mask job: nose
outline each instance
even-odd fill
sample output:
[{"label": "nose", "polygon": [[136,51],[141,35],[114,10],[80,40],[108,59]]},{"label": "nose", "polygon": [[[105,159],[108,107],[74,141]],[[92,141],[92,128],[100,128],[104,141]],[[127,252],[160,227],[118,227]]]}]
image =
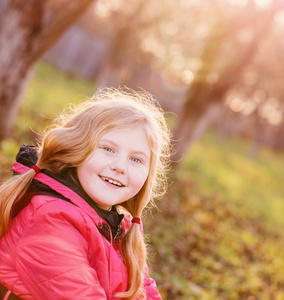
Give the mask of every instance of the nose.
[{"label": "nose", "polygon": [[111,170],[121,174],[125,174],[126,172],[126,163],[124,159],[123,158],[119,158],[112,162],[112,165],[111,163],[110,168]]}]

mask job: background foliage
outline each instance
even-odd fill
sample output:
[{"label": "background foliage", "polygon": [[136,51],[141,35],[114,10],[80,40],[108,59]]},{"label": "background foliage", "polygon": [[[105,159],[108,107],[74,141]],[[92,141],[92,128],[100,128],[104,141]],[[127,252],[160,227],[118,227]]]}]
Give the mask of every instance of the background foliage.
[{"label": "background foliage", "polygon": [[[284,153],[276,153],[264,147],[258,157],[253,160],[248,157],[247,152],[249,147],[247,142],[238,138],[223,139],[212,130],[195,144],[183,163],[171,175],[169,181],[171,185],[167,194],[162,200],[157,202],[160,212],[154,210],[148,214],[145,223],[145,232],[148,236],[152,274],[164,299],[194,299],[203,300],[232,299],[257,300],[284,299],[284,221],[282,217],[284,210],[282,177],[284,166]],[[77,103],[92,95],[95,88],[95,84],[62,74],[46,64],[40,64],[32,81],[25,94],[24,101],[16,123],[12,138],[2,143],[0,151],[0,161],[1,179],[10,175],[9,171],[19,147],[23,143],[34,143],[49,121],[70,103]]]},{"label": "background foliage", "polygon": [[277,155],[266,148],[256,160],[249,159],[247,155],[247,145],[243,141],[231,139],[224,141],[217,141],[212,139],[212,135],[208,135],[195,145],[185,162],[173,175],[173,182],[168,194],[159,204],[161,212],[148,221],[146,232],[151,232],[152,251],[156,254],[154,261],[155,272],[154,277],[158,282],[166,299],[284,299],[284,250],[283,219],[284,205],[283,201],[284,189],[281,183],[281,175],[283,171],[283,155]]}]

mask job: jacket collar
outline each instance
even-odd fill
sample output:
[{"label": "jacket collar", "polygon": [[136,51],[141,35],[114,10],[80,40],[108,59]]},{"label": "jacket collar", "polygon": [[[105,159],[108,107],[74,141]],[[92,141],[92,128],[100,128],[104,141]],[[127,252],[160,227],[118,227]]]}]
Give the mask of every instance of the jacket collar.
[{"label": "jacket collar", "polygon": [[[92,218],[96,225],[99,226],[98,224],[102,222],[103,222],[103,220],[97,213],[84,199],[71,189],[68,187],[61,183],[57,180],[45,174],[41,172],[35,175],[33,179],[47,186],[67,199],[75,205],[79,207]],[[12,171],[16,173],[21,174],[26,173],[29,169],[30,171],[30,167],[24,165],[18,162],[13,163]]]},{"label": "jacket collar", "polygon": [[[63,196],[63,200],[67,200],[81,209],[93,220],[98,229],[105,237],[110,243],[115,242],[122,237],[123,232],[122,231],[121,223],[124,219],[124,215],[117,212],[115,208],[110,211],[105,211],[99,208],[94,205],[91,205],[93,201],[87,197],[88,201],[80,195],[85,193],[79,193],[79,188],[78,190],[74,184],[73,189],[62,183],[56,179],[42,172],[43,170],[41,172],[35,175],[33,183],[35,184],[35,181],[41,183],[46,187],[49,187],[51,192],[54,191],[59,194]],[[21,174],[27,172],[30,168],[19,163],[15,162],[12,168],[13,172]],[[30,189],[31,194],[41,194],[42,192],[40,189],[36,190]],[[46,192],[46,188],[44,194],[54,196],[50,192]]]},{"label": "jacket collar", "polygon": [[[111,232],[113,237],[121,238],[121,228],[120,224],[124,218],[124,214],[118,214],[115,208],[109,212],[103,210],[98,207],[92,199],[88,196],[80,185],[81,184],[75,184],[70,175],[66,175],[66,172],[61,174],[56,174],[44,169],[35,175],[30,189],[32,193],[40,194],[44,191],[45,194],[51,194],[55,192],[64,197],[59,197],[70,202],[79,207],[90,216],[98,228],[102,230],[103,224],[104,228],[103,233],[110,242],[111,238]],[[35,148],[32,146],[22,145],[16,157],[16,161],[12,168],[13,172],[21,174],[27,172],[37,161],[38,157]]]}]

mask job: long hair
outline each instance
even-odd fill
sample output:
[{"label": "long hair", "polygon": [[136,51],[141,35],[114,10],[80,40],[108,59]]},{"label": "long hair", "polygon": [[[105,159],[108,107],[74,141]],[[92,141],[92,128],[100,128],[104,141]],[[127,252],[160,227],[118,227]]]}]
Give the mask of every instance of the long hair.
[{"label": "long hair", "polygon": [[[92,98],[62,115],[55,121],[53,127],[47,132],[38,148],[38,160],[37,164],[40,169],[46,169],[55,173],[61,172],[70,167],[79,167],[92,152],[101,136],[111,130],[125,126],[142,125],[147,135],[151,150],[151,155],[149,173],[145,183],[136,196],[120,204],[122,208],[130,213],[132,217],[141,217],[145,208],[149,203],[153,203],[153,199],[164,193],[166,186],[166,175],[170,150],[170,134],[162,110],[156,105],[151,95],[145,92],[138,93],[130,90],[114,89],[104,89],[96,93]],[[147,256],[146,248],[138,224],[133,224],[122,239],[122,256],[128,271],[128,288],[126,292],[116,294],[116,296],[129,300],[139,297],[145,300],[145,295],[142,288],[144,280],[144,273]],[[34,169],[23,174],[14,176],[2,184],[0,188],[0,237],[8,230],[14,205],[21,200],[34,176]]]}]

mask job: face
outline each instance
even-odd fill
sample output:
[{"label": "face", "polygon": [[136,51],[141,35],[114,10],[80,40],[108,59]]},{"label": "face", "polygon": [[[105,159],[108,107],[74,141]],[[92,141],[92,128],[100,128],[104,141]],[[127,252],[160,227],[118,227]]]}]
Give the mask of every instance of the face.
[{"label": "face", "polygon": [[136,195],[140,190],[146,181],[149,171],[151,151],[144,127],[136,126],[138,127],[124,127],[119,129],[115,129],[103,135],[98,142],[94,150],[88,158],[77,169],[78,178],[85,192],[96,202],[98,206],[104,209],[109,209],[111,206],[122,203]]}]

